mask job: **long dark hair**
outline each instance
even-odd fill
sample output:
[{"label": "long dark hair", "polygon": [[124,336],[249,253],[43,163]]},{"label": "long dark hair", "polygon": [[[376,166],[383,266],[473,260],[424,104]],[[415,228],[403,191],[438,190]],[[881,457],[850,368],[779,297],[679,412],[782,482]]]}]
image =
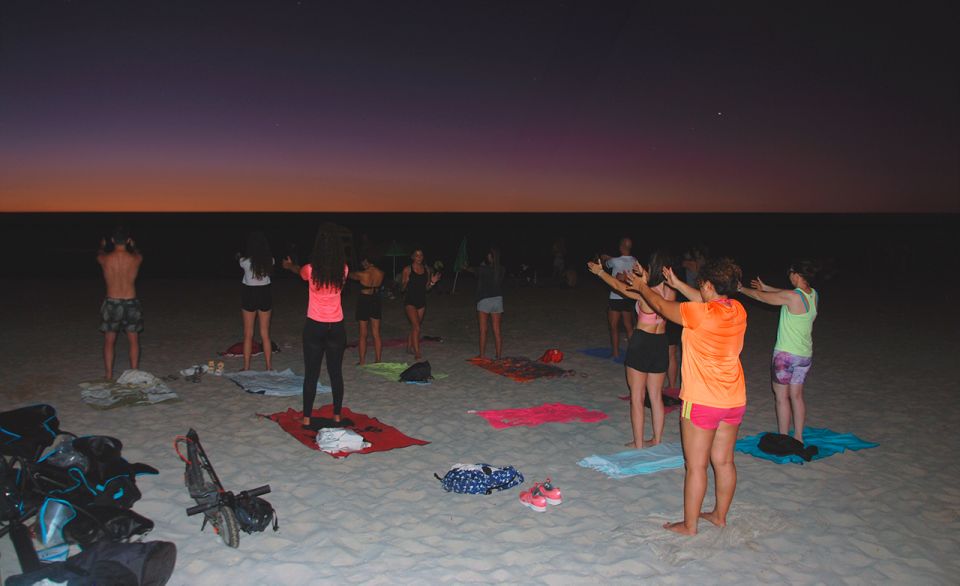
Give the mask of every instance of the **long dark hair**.
[{"label": "long dark hair", "polygon": [[251,271],[256,278],[261,279],[271,274],[273,270],[273,259],[268,240],[262,231],[254,231],[247,234],[246,253],[246,258],[250,260]]},{"label": "long dark hair", "polygon": [[662,250],[657,250],[650,255],[648,265],[648,280],[647,285],[652,288],[659,285],[664,281],[663,274],[664,267],[670,267],[673,263],[673,259],[669,252]]},{"label": "long dark hair", "polygon": [[310,262],[312,268],[311,281],[316,288],[329,287],[339,290],[343,287],[345,281],[344,268],[346,263],[344,250],[339,227],[329,222],[324,222],[319,228],[311,255]]}]

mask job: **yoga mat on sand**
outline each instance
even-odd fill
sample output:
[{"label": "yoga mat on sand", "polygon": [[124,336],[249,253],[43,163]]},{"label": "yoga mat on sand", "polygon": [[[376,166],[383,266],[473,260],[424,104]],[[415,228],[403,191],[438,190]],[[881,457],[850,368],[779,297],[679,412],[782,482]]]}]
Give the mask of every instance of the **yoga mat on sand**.
[{"label": "yoga mat on sand", "polygon": [[593,347],[589,348],[585,348],[578,350],[578,352],[594,357],[609,360],[622,365],[624,363],[626,351],[625,350],[621,350],[619,355],[613,359],[611,356],[611,348],[607,347]]},{"label": "yoga mat on sand", "polygon": [[606,419],[607,415],[600,411],[591,411],[581,406],[553,403],[533,407],[497,410],[475,411],[472,412],[486,419],[493,428],[500,429],[517,426],[535,426],[547,423],[556,423],[577,422],[592,423]]},{"label": "yoga mat on sand", "polygon": [[[399,377],[402,372],[409,368],[410,364],[404,363],[398,363],[383,362],[367,364],[357,367],[363,370],[395,382],[400,382]],[[431,374],[436,381],[447,377],[447,374],[434,372]],[[430,384],[428,383],[413,383],[416,384]]]},{"label": "yoga mat on sand", "polygon": [[[353,420],[353,425],[348,427],[363,437],[371,446],[360,451],[331,454],[335,458],[347,457],[352,454],[362,454],[403,448],[415,445],[425,445],[429,442],[409,437],[395,428],[365,414],[354,412],[344,407],[341,414],[343,419]],[[316,441],[317,431],[304,429],[302,425],[303,412],[292,409],[268,415],[258,414],[258,416],[271,420],[279,424],[281,428],[307,447],[320,451]],[[333,418],[333,405],[326,405],[321,408],[313,410],[312,417],[317,418]]]},{"label": "yoga mat on sand", "polygon": [[[302,395],[303,377],[295,374],[290,368],[280,371],[250,371],[228,372],[222,374],[248,393],[272,396],[293,396]],[[331,387],[317,384],[317,393],[331,393]]]},{"label": "yoga mat on sand", "polygon": [[612,478],[619,479],[637,475],[654,473],[663,470],[683,467],[684,463],[682,447],[679,442],[672,442],[638,450],[633,449],[610,455],[592,455],[578,462],[580,466],[597,470]]},{"label": "yoga mat on sand", "polygon": [[[817,446],[819,453],[813,456],[812,460],[822,459],[849,450],[858,450],[876,447],[880,444],[865,441],[850,433],[839,433],[823,428],[814,428],[804,427],[804,444]],[[790,463],[803,464],[805,460],[797,455],[778,456],[761,451],[758,446],[759,441],[764,433],[746,437],[737,441],[735,447],[737,451],[780,464]]]},{"label": "yoga mat on sand", "polygon": [[562,369],[551,364],[547,364],[524,357],[505,357],[497,360],[474,358],[467,361],[496,374],[510,378],[518,382],[528,382],[540,378],[555,378],[575,375],[575,371]]}]

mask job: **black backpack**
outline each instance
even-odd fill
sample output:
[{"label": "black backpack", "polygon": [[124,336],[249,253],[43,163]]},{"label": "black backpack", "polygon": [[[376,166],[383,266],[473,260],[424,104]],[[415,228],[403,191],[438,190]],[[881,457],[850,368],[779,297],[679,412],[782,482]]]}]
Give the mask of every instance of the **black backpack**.
[{"label": "black backpack", "polygon": [[414,363],[400,374],[400,382],[427,382],[433,378],[431,372],[431,367],[428,361]]},{"label": "black backpack", "polygon": [[38,570],[7,578],[5,586],[29,586],[46,579],[56,582],[64,582],[69,586],[162,586],[166,584],[173,572],[176,561],[176,546],[170,542],[158,541],[135,543],[115,543],[100,541],[62,562],[47,564]]},{"label": "black backpack", "polygon": [[237,496],[234,509],[240,528],[248,534],[264,531],[272,523],[274,532],[278,530],[278,519],[274,508],[269,502],[257,496],[249,496],[242,494]]},{"label": "black backpack", "polygon": [[769,454],[779,456],[797,455],[802,458],[807,462],[811,461],[812,457],[818,454],[818,447],[813,445],[806,446],[801,442],[790,436],[777,433],[766,433],[760,437],[758,444],[758,448],[762,451]]}]

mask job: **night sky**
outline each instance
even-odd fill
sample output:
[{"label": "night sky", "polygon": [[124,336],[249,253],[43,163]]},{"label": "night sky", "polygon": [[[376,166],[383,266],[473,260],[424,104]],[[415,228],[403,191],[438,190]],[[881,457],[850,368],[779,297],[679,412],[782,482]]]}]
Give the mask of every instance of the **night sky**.
[{"label": "night sky", "polygon": [[0,5],[0,211],[613,211],[960,212],[958,21],[954,3],[722,2],[679,8],[651,2],[328,2],[269,0],[261,2],[4,0]]}]

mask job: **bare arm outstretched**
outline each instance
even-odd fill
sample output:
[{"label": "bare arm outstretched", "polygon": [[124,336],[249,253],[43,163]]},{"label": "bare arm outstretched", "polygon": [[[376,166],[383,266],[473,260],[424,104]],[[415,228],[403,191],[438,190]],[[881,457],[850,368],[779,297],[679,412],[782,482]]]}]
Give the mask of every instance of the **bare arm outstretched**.
[{"label": "bare arm outstretched", "polygon": [[[645,302],[649,305],[651,309],[665,318],[675,323],[682,324],[682,318],[680,309],[681,303],[665,299],[658,293],[652,289],[647,285],[648,275],[645,269],[637,262],[633,275],[628,275],[628,283],[632,290],[640,294]],[[699,292],[697,292],[697,297],[700,297]]]},{"label": "bare arm outstretched", "polygon": [[604,271],[601,264],[590,261],[586,264],[589,270],[600,278],[620,295],[631,299],[638,300],[642,297],[636,292],[629,290],[628,285]]},{"label": "bare arm outstretched", "polygon": [[668,286],[679,292],[685,297],[691,301],[702,302],[702,296],[699,290],[694,288],[677,278],[675,274],[670,267],[664,267],[663,274],[665,280]]}]

